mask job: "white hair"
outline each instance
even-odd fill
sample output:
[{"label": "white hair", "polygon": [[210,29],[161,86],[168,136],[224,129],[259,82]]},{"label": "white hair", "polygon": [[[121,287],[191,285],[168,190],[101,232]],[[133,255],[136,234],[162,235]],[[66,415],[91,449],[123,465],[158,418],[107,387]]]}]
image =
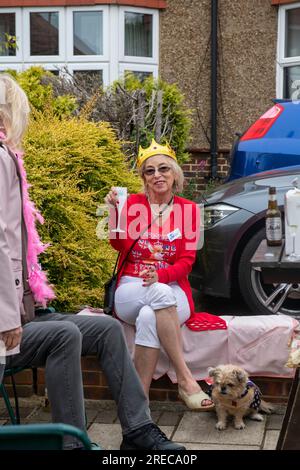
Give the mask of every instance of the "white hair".
[{"label": "white hair", "polygon": [[0,123],[4,127],[6,136],[4,142],[13,149],[20,149],[23,136],[27,128],[30,108],[27,96],[23,90],[9,74],[4,73],[0,73]]},{"label": "white hair", "polygon": [[[174,193],[181,193],[183,189],[184,180],[184,176],[183,171],[177,162],[177,161],[172,158],[165,155],[160,155],[154,155],[156,156],[162,156],[168,159],[168,163],[170,166],[172,170],[174,176],[174,180],[173,189]],[[143,163],[139,169],[139,174],[142,178],[144,183],[144,190],[146,194],[147,192],[146,181],[144,175],[145,165],[148,159],[146,159]]]}]

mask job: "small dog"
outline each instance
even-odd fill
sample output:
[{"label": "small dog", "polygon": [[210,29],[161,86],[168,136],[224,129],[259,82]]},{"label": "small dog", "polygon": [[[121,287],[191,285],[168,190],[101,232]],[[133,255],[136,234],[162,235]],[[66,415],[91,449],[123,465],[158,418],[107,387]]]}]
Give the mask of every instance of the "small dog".
[{"label": "small dog", "polygon": [[249,377],[246,371],[239,367],[230,364],[228,365],[221,365],[215,368],[209,368],[209,376],[213,378],[213,383],[209,392],[212,400],[215,404],[218,421],[215,428],[219,430],[225,430],[227,423],[227,416],[231,414],[234,418],[234,425],[235,429],[244,429],[245,425],[242,418],[247,415],[253,420],[262,421],[263,417],[259,412],[260,410],[269,414],[273,412],[273,407],[261,399],[261,393],[257,386],[249,380]]}]

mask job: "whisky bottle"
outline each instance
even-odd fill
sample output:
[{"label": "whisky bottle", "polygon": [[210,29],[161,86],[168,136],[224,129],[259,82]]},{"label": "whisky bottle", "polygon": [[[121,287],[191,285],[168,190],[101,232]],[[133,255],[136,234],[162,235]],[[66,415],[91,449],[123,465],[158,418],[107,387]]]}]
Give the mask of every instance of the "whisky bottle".
[{"label": "whisky bottle", "polygon": [[272,246],[280,246],[282,243],[282,224],[281,213],[278,207],[276,193],[276,187],[269,187],[269,193],[268,208],[266,212],[265,218],[266,226],[266,235],[267,245]]}]

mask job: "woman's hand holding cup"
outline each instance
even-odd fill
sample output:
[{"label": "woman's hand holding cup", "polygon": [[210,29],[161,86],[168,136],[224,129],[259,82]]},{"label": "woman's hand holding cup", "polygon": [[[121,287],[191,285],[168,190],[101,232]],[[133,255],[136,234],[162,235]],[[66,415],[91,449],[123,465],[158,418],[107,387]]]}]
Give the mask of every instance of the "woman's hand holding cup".
[{"label": "woman's hand holding cup", "polygon": [[106,196],[104,200],[105,200],[105,202],[108,206],[112,206],[115,208],[116,208],[119,202],[118,193],[114,187],[112,187],[108,194]]}]

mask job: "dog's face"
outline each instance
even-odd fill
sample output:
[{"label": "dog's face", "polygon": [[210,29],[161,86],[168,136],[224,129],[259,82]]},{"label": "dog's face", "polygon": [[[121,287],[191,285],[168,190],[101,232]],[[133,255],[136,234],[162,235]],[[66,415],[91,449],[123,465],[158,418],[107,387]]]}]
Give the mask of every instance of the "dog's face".
[{"label": "dog's face", "polygon": [[221,365],[215,368],[209,368],[209,376],[213,378],[214,387],[214,391],[218,393],[221,396],[227,397],[233,399],[237,398],[242,394],[245,389],[247,382],[249,378],[245,370],[236,366],[228,364],[230,365]]}]

